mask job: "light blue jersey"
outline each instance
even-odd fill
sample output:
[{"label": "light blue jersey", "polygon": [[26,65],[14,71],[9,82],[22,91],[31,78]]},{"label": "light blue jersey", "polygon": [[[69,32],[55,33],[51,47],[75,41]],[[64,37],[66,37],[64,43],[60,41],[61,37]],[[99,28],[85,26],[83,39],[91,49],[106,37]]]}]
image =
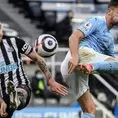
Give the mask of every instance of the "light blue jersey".
[{"label": "light blue jersey", "polygon": [[115,57],[113,56],[115,56],[114,51],[114,39],[107,26],[105,17],[93,17],[89,19],[88,19],[77,28],[84,33],[85,37],[85,38],[80,40],[80,46],[83,46],[91,48],[100,53],[105,54],[111,56]]}]

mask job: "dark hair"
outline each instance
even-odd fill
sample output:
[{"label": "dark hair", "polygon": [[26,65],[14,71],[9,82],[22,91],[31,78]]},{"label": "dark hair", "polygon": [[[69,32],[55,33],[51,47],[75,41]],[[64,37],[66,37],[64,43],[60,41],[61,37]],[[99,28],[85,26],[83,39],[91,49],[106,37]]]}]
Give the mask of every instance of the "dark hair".
[{"label": "dark hair", "polygon": [[111,0],[108,6],[108,8],[113,7],[118,7],[118,0]]},{"label": "dark hair", "polygon": [[35,74],[40,73],[42,72],[39,70],[35,70]]}]

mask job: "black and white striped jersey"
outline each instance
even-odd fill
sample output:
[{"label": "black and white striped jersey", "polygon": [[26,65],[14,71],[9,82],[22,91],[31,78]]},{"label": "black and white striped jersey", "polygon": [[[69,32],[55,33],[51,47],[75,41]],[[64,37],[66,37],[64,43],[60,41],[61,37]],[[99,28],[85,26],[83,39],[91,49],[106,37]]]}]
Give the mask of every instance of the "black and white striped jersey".
[{"label": "black and white striped jersey", "polygon": [[16,86],[20,85],[21,84],[25,85],[29,85],[29,81],[26,76],[24,72],[21,56],[21,53],[27,55],[31,53],[33,49],[32,48],[31,46],[26,43],[22,39],[15,37],[3,37],[2,41],[0,43],[0,84],[1,94],[2,96],[6,95],[6,87],[7,83],[9,80],[13,81]]}]

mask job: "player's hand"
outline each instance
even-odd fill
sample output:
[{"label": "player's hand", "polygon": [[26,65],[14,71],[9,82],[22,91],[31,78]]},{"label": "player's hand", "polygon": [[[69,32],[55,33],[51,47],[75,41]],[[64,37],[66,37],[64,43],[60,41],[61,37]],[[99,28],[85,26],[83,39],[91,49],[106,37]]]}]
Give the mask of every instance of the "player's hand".
[{"label": "player's hand", "polygon": [[51,91],[58,95],[66,96],[68,93],[67,88],[64,86],[58,83],[53,79],[51,79],[48,81]]},{"label": "player's hand", "polygon": [[70,60],[68,64],[68,74],[71,74],[78,65],[78,58],[74,58],[70,59]]},{"label": "player's hand", "polygon": [[3,101],[1,104],[0,113],[2,118],[3,116],[3,118],[7,117],[8,113],[6,112],[7,106],[7,104]]}]

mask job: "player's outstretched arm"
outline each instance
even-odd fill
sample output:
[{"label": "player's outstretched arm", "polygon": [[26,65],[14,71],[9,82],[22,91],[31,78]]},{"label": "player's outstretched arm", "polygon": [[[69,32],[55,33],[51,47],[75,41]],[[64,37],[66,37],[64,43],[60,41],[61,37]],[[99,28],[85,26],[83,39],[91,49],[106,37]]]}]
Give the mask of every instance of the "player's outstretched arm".
[{"label": "player's outstretched arm", "polygon": [[35,51],[33,51],[27,56],[30,58],[39,65],[39,66],[41,70],[44,74],[52,91],[57,94],[59,95],[59,94],[64,96],[67,95],[67,88],[64,86],[58,83],[53,79],[51,74],[46,64],[44,59],[38,55]]}]

